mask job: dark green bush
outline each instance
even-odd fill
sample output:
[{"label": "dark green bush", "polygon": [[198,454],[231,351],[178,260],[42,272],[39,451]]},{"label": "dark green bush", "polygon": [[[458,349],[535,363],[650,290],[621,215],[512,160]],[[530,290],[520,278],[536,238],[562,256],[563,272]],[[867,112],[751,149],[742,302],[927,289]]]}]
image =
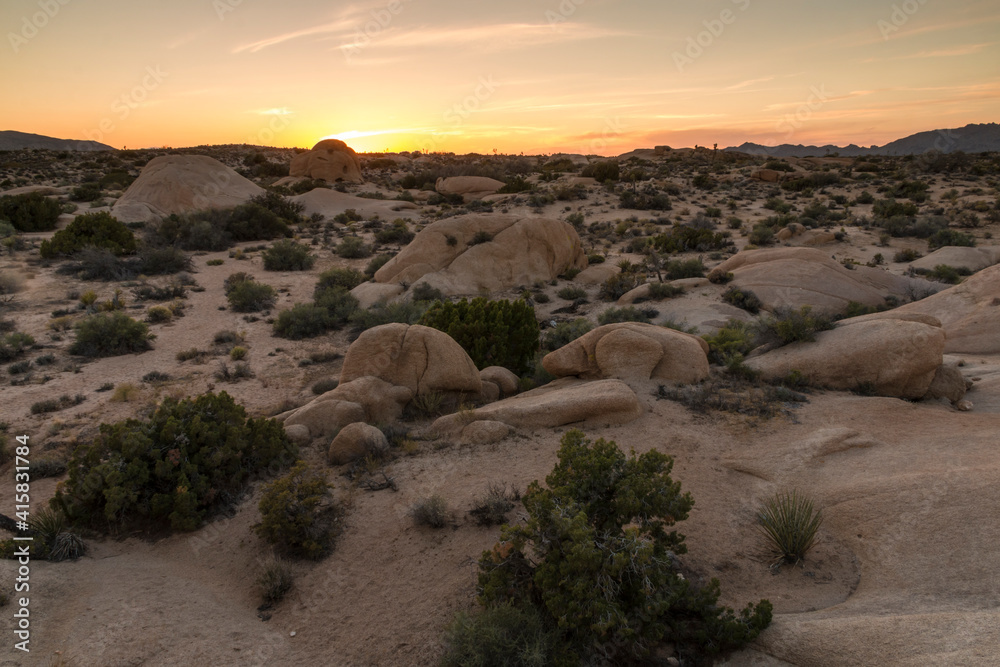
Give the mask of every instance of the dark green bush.
[{"label": "dark green bush", "polygon": [[593,329],[593,325],[587,318],[578,318],[571,321],[561,322],[554,327],[548,330],[542,338],[541,347],[542,351],[553,351],[560,348],[585,334]]},{"label": "dark green bush", "polygon": [[231,308],[235,311],[244,313],[257,312],[270,309],[275,305],[277,298],[277,291],[272,287],[249,278],[232,284],[226,288],[226,296]]},{"label": "dark green bush", "polygon": [[586,440],[582,432],[574,429],[563,436],[556,466],[546,480],[547,489],[533,481],[523,499],[529,517],[526,523],[503,527],[502,549],[484,552],[479,562],[479,601],[490,609],[506,604],[521,608],[533,607],[543,617],[545,626],[554,629],[564,665],[601,658],[621,665],[646,658],[660,641],[672,642],[680,653],[714,654],[738,648],[756,637],[771,621],[771,604],[765,600],[747,606],[739,614],[717,604],[720,593],[717,579],[702,588],[680,574],[675,557],[687,553],[683,535],[669,529],[677,522],[686,519],[695,501],[670,478],[673,459],[655,450],[626,456],[614,442]]},{"label": "dark green bush", "polygon": [[17,195],[8,195],[0,197],[0,218],[9,221],[18,231],[25,232],[47,231],[55,229],[58,218],[62,211],[61,204],[57,201],[44,196],[36,192]]},{"label": "dark green bush", "polygon": [[324,308],[329,315],[328,326],[332,328],[339,328],[347,324],[360,307],[356,298],[343,287],[335,286],[318,291],[315,296],[315,305]]},{"label": "dark green bush", "polygon": [[285,220],[269,209],[251,202],[229,210],[219,210],[213,209],[181,215],[172,214],[148,230],[148,239],[154,246],[173,245],[188,250],[218,251],[226,249],[239,242],[256,241],[291,236],[292,232]]},{"label": "dark green bush", "polygon": [[928,238],[928,250],[931,251],[941,247],[950,246],[957,246],[974,247],[976,242],[973,236],[955,230],[947,229],[941,229]]},{"label": "dark green bush", "polygon": [[420,282],[412,288],[410,293],[413,300],[426,302],[437,301],[442,301],[446,298],[440,289],[431,286],[425,282]]},{"label": "dark green bush", "polygon": [[501,604],[472,615],[460,612],[446,631],[445,639],[446,649],[441,661],[442,667],[496,666],[545,667],[557,664],[555,634],[547,629],[542,615],[533,607],[514,607],[510,605]]},{"label": "dark green bush", "polygon": [[366,310],[358,310],[351,316],[350,321],[352,325],[352,336],[355,337],[365,330],[385,324],[392,323],[418,324],[428,308],[428,303],[421,301],[403,301],[390,303],[382,302],[378,303]]},{"label": "dark green bush", "polygon": [[60,255],[71,255],[86,246],[103,247],[117,255],[129,254],[135,252],[137,245],[133,233],[123,224],[106,212],[84,214],[77,217],[64,229],[57,231],[50,240],[43,241],[39,252],[43,258],[53,258]]},{"label": "dark green bush", "polygon": [[609,181],[618,181],[620,177],[620,167],[617,161],[611,160],[605,160],[589,164],[582,169],[581,175],[585,177],[591,177],[602,183]]},{"label": "dark green bush", "polygon": [[706,335],[702,337],[709,343],[709,361],[715,364],[725,364],[731,359],[737,356],[741,359],[757,346],[756,339],[757,333],[755,324],[735,319],[731,319],[713,336]]},{"label": "dark green bush", "polygon": [[723,301],[754,314],[758,313],[763,304],[757,296],[750,290],[742,290],[736,286],[732,286],[726,290],[722,296]]},{"label": "dark green bush", "polygon": [[370,246],[364,243],[362,238],[355,236],[345,236],[336,249],[336,254],[341,257],[347,259],[355,259],[367,257],[372,254],[372,250]]},{"label": "dark green bush", "polygon": [[301,222],[301,215],[304,209],[304,205],[300,203],[292,201],[273,191],[267,191],[251,198],[249,204],[258,206],[274,214],[283,221],[290,223],[294,223]]},{"label": "dark green bush", "polygon": [[706,268],[703,263],[702,259],[699,257],[685,260],[675,260],[668,262],[665,268],[665,274],[668,280],[675,280],[688,278],[703,277],[705,274]]},{"label": "dark green bush", "polygon": [[146,246],[139,249],[137,261],[131,264],[136,267],[132,274],[150,276],[157,275],[171,275],[192,269],[191,258],[179,248],[171,247],[152,247]]},{"label": "dark green bush", "polygon": [[639,309],[633,306],[627,306],[619,308],[609,308],[598,315],[598,323],[602,325],[625,322],[630,322],[649,323],[653,317],[655,317],[660,313],[653,309]]},{"label": "dark green bush", "polygon": [[629,272],[621,272],[610,277],[603,282],[600,288],[599,293],[600,298],[609,301],[615,301],[628,292],[642,284],[644,280],[640,275]]},{"label": "dark green bush", "polygon": [[408,229],[406,221],[402,219],[396,219],[390,227],[380,230],[375,233],[375,241],[381,244],[395,243],[404,245],[410,242],[416,234]]},{"label": "dark green bush", "polygon": [[372,278],[379,269],[392,259],[393,256],[389,254],[380,254],[370,260],[364,271],[365,275],[369,278]]},{"label": "dark green bush", "polygon": [[687,226],[679,226],[673,228],[670,232],[653,237],[652,244],[658,251],[668,253],[677,253],[691,251],[703,252],[725,248],[734,244],[733,243],[728,232],[715,232],[714,230]]},{"label": "dark green bush", "polygon": [[244,409],[224,392],[206,394],[193,399],[165,399],[147,421],[132,419],[100,426],[100,433],[92,443],[77,448],[69,463],[70,477],[57,491],[51,504],[64,512],[71,521],[108,532],[129,529],[154,530],[164,528],[186,531],[197,529],[205,518],[234,504],[251,476],[272,466],[285,467],[293,461],[298,449],[288,440],[280,423],[274,420],[248,418]]},{"label": "dark green bush", "polygon": [[299,303],[294,305],[291,309],[282,311],[275,320],[273,327],[274,335],[295,340],[322,335],[331,328],[331,318],[327,309],[319,305]]},{"label": "dark green bush", "polygon": [[875,201],[873,205],[873,215],[877,218],[887,219],[897,216],[911,217],[916,215],[918,211],[918,207],[914,204],[909,202],[897,202],[895,199],[890,198]]},{"label": "dark green bush", "polygon": [[326,289],[332,287],[340,287],[348,291],[353,289],[357,286],[366,281],[365,275],[360,272],[353,269],[345,268],[332,268],[319,274],[319,279],[314,291],[314,299],[320,293]]},{"label": "dark green bush", "polygon": [[647,185],[640,191],[626,190],[622,191],[619,195],[619,207],[624,209],[643,210],[651,210],[664,211],[672,209],[672,204],[668,196],[661,192],[651,185]]},{"label": "dark green bush", "polygon": [[490,300],[480,297],[470,301],[463,299],[457,302],[437,302],[429,308],[419,323],[445,332],[459,343],[466,351],[479,369],[495,365],[507,368],[520,375],[529,371],[535,354],[539,347],[539,328],[533,308],[522,299],[512,302],[505,300]]},{"label": "dark green bush", "polygon": [[254,526],[255,533],[280,551],[292,556],[317,560],[329,554],[340,531],[342,511],[337,504],[329,500],[330,488],[322,475],[309,469],[305,462],[299,461],[288,474],[265,487],[259,506],[262,521]]},{"label": "dark green bush", "polygon": [[[647,300],[660,300],[677,297],[683,294],[684,288],[667,283],[657,282],[650,283],[649,290],[646,297]],[[637,298],[636,303],[640,302]]]},{"label": "dark green bush", "polygon": [[285,239],[275,243],[272,247],[262,253],[264,268],[270,271],[301,271],[311,269],[317,259],[310,252],[309,247],[289,239]]},{"label": "dark green bush", "polygon": [[96,182],[82,184],[74,188],[69,196],[72,201],[87,202],[92,202],[100,199],[102,192],[100,185]]},{"label": "dark green bush", "polygon": [[69,349],[71,354],[93,357],[115,356],[146,351],[151,348],[150,341],[153,337],[145,323],[134,320],[119,310],[91,315],[75,324],[76,339]]},{"label": "dark green bush", "polygon": [[562,299],[573,301],[580,299],[586,298],[587,293],[583,288],[574,286],[566,286],[557,291],[557,296]]},{"label": "dark green bush", "polygon": [[814,544],[817,532],[822,522],[822,512],[814,510],[812,500],[793,491],[789,493],[779,493],[764,501],[757,514],[760,529],[767,539],[774,554],[780,562],[795,564],[801,561]]},{"label": "dark green bush", "polygon": [[776,310],[773,316],[763,318],[759,323],[760,337],[775,339],[782,344],[786,344],[799,341],[810,342],[815,341],[815,333],[835,328],[835,324],[831,318],[820,315],[813,315],[811,306],[803,306],[797,311],[789,309],[782,309]]}]

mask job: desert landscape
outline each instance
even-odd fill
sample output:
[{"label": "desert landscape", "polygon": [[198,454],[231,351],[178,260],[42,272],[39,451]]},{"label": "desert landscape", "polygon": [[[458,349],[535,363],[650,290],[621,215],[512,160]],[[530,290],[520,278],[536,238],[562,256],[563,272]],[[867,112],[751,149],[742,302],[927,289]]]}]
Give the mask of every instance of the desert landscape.
[{"label": "desert landscape", "polygon": [[[568,430],[673,457],[672,477],[695,501],[688,519],[675,525],[689,545],[674,567],[692,582],[720,581],[720,603],[736,609],[765,598],[774,608],[770,625],[742,649],[715,658],[732,665],[990,664],[997,647],[997,434],[1000,421],[1000,207],[997,153],[775,158],[711,149],[643,149],[613,158],[578,155],[357,154],[343,142],[325,140],[310,150],[233,145],[171,150],[94,151],[14,150],[2,154],[4,383],[0,386],[5,444],[1,513],[13,518],[16,435],[29,435],[33,516],[60,493],[65,516],[56,528],[31,524],[38,552],[31,562],[31,654],[0,657],[1,664],[118,665],[240,664],[423,665],[442,661],[456,612],[476,613],[480,555],[501,545],[501,528],[483,517],[484,506],[512,525],[527,525],[522,493],[549,474]],[[219,503],[201,499],[191,524],[143,510],[113,516],[72,472],[105,465],[81,452],[112,437],[99,425],[154,418],[158,406],[226,392],[252,417],[272,417],[298,453],[279,456]],[[331,488],[313,514],[336,523],[336,538],[319,556],[296,554],[261,530],[264,492],[286,476],[295,458]],[[823,515],[814,546],[797,562],[776,561],[757,525],[767,499],[794,491],[806,495]],[[513,303],[488,326],[447,333],[445,303]],[[667,641],[645,658],[649,664],[696,664],[713,658]],[[49,202],[56,208],[52,228],[33,232],[28,221]],[[6,609],[14,609],[16,559],[3,566]],[[269,601],[267,573],[278,567],[291,586]],[[527,347],[515,349],[517,313],[527,312]],[[17,621],[7,612],[2,623],[11,637]]]}]

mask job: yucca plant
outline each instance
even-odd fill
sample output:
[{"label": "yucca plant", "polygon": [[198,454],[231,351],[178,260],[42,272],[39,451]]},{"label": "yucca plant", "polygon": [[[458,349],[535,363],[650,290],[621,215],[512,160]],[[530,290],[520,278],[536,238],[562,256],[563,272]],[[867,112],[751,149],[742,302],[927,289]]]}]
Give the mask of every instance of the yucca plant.
[{"label": "yucca plant", "polygon": [[822,522],[822,512],[814,509],[812,500],[799,494],[794,490],[789,493],[778,493],[766,500],[758,511],[758,519],[761,530],[770,543],[773,551],[777,557],[775,564],[782,562],[793,564],[800,562],[814,544],[818,530]]}]

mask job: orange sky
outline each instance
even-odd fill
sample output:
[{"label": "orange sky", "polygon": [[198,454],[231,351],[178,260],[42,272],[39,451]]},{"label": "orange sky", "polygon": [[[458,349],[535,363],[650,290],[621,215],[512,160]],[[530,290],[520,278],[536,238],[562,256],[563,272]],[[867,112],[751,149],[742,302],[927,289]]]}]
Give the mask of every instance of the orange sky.
[{"label": "orange sky", "polygon": [[918,131],[1000,120],[1000,5],[993,0],[893,1],[716,0],[709,2],[618,0],[561,0],[486,2],[479,0],[380,0],[351,3],[285,0],[178,0],[168,3],[145,0],[3,0],[0,17],[5,36],[0,52],[5,92],[0,127],[66,138],[90,138],[118,147],[239,143],[308,147],[327,135],[342,138],[359,151],[418,150],[468,152],[617,154],[638,147],[757,143],[882,144]]}]

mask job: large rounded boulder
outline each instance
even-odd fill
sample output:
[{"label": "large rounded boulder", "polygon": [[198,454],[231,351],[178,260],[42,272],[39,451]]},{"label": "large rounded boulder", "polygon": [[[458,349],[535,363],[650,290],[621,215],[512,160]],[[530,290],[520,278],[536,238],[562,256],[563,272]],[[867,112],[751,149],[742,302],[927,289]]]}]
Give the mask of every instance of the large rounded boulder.
[{"label": "large rounded boulder", "polygon": [[427,225],[406,247],[375,274],[375,281],[381,283],[413,284],[424,282],[448,295],[477,295],[484,292],[494,292],[554,279],[570,268],[584,268],[588,263],[576,230],[567,222],[547,218],[525,218],[502,215],[466,215],[446,219]]},{"label": "large rounded boulder", "polygon": [[182,214],[197,210],[233,208],[264,192],[262,188],[240,175],[231,168],[209,156],[191,155],[168,155],[155,158],[145,165],[139,176],[128,188],[112,207],[112,215],[125,222],[148,222],[174,214]]},{"label": "large rounded boulder", "polygon": [[833,315],[845,313],[850,301],[874,307],[884,305],[887,296],[907,301],[911,296],[931,294],[941,289],[941,284],[919,279],[899,276],[880,269],[862,266],[848,269],[831,258],[828,253],[813,248],[790,247],[742,251],[717,266],[710,275],[732,273],[734,277],[732,284],[743,290],[752,291],[761,301],[765,310],[772,311],[783,308],[797,309],[807,305],[820,314]]},{"label": "large rounded boulder", "polygon": [[495,193],[505,185],[502,181],[486,177],[476,176],[457,176],[453,177],[441,177],[437,179],[435,188],[438,193],[449,195],[461,195],[466,202],[479,199]]},{"label": "large rounded boulder", "polygon": [[747,360],[746,365],[762,374],[765,379],[779,380],[797,372],[811,385],[841,390],[863,390],[885,396],[919,400],[927,394],[943,361],[945,333],[932,319],[894,317],[894,312],[842,320],[835,329],[817,333],[813,342],[796,342]]},{"label": "large rounded boulder", "polygon": [[406,388],[415,396],[433,392],[449,395],[466,394],[479,395],[482,390],[482,382],[477,368],[463,348],[447,334],[430,327],[393,323],[375,327],[364,332],[349,348],[345,357],[340,379],[341,385],[366,376],[378,378],[389,384]]},{"label": "large rounded boulder", "polygon": [[545,370],[557,377],[575,376],[586,379],[609,378],[645,380],[654,379],[683,384],[697,383],[709,375],[708,344],[699,337],[671,329],[650,324],[627,322],[601,326],[545,356],[541,361]]},{"label": "large rounded boulder", "polygon": [[334,139],[326,139],[316,144],[312,150],[297,155],[292,159],[289,172],[291,177],[304,177],[323,180],[331,183],[338,182],[363,182],[360,159],[356,152],[342,141]]}]

